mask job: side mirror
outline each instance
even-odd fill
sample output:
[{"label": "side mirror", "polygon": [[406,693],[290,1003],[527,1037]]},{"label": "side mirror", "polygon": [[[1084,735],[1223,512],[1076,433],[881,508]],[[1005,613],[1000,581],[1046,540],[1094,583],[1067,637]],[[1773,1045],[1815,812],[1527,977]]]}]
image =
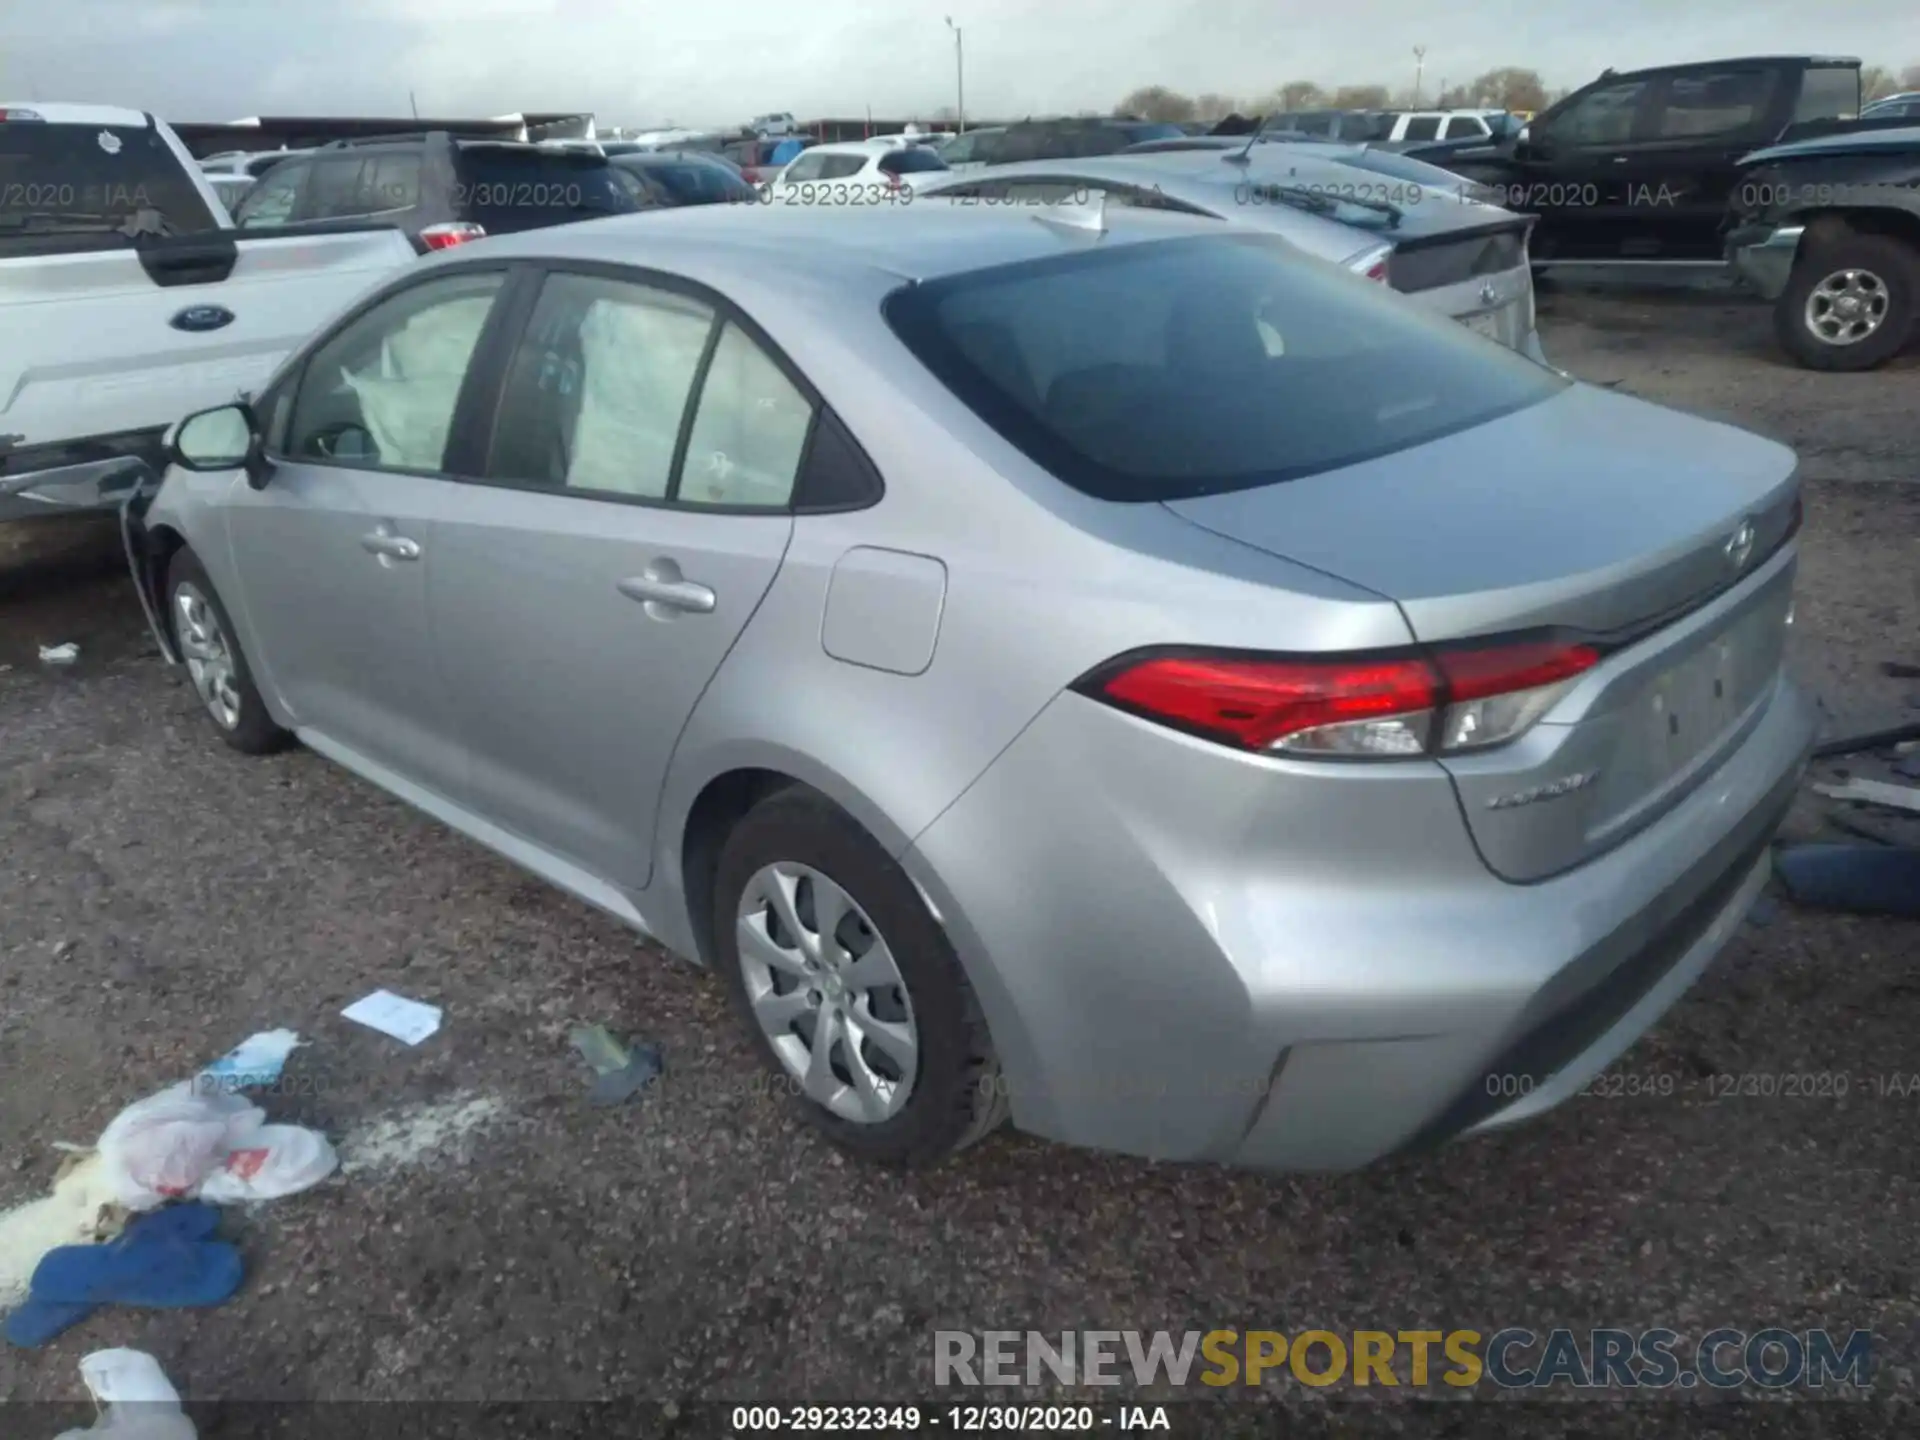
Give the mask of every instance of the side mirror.
[{"label": "side mirror", "polygon": [[241,468],[247,469],[250,484],[257,489],[264,487],[267,471],[262,461],[260,437],[251,407],[244,403],[236,403],[192,414],[179,422],[168,438],[169,462],[192,472],[216,472]]}]

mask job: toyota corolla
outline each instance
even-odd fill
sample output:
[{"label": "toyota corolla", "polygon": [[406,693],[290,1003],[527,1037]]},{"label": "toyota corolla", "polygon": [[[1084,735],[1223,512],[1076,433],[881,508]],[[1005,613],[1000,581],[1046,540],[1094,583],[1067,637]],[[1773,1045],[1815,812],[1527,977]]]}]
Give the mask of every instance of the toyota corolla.
[{"label": "toyota corolla", "polygon": [[936,1160],[1011,1120],[1034,1134],[1137,1154],[1281,1168],[1345,1168],[1535,1114],[1580,1089],[1699,978],[1767,877],[1769,839],[1805,764],[1812,714],[1783,669],[1800,509],[1793,453],[1756,436],[1582,384],[1268,236],[1150,210],[1116,209],[1090,222],[912,206],[884,216],[720,205],[480,241],[400,273],[304,346],[256,398],[183,421],[165,481],[128,504],[129,542],[158,633],[229,745],[256,754],[299,741],[720,975],[754,1044],[812,1122],[849,1151],[895,1164]]}]

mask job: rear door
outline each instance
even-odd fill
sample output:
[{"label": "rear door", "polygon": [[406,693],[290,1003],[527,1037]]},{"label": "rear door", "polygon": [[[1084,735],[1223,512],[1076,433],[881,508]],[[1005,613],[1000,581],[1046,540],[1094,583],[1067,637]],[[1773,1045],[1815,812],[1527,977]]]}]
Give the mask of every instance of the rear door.
[{"label": "rear door", "polygon": [[770,586],[791,537],[790,499],[813,417],[813,400],[762,341],[711,296],[630,271],[556,272],[546,278],[507,368],[485,476],[461,486],[458,506],[438,528],[429,615],[449,693],[462,722],[476,808],[493,821],[614,886],[636,890],[649,880],[655,810],[667,764],[686,719]]},{"label": "rear door", "polygon": [[224,506],[232,555],[257,662],[303,732],[449,799],[463,799],[466,766],[429,637],[426,588],[439,559],[439,527],[470,437],[453,424],[465,381],[507,278],[506,269],[462,269],[418,281],[345,322],[269,400],[267,431],[274,472],[260,491],[237,478]]},{"label": "rear door", "polygon": [[1720,232],[1736,178],[1738,157],[1764,144],[1781,127],[1776,115],[1784,76],[1776,66],[1733,64],[1701,67],[1662,76],[1641,115],[1633,142],[1612,162],[1627,189],[1627,207],[1635,232],[1622,238],[1621,258],[1719,261],[1722,251]]}]

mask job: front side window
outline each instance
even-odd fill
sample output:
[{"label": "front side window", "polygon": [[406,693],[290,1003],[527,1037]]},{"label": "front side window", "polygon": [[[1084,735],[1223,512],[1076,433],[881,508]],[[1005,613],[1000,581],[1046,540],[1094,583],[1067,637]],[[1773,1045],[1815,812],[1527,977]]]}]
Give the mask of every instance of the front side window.
[{"label": "front side window", "polygon": [[498,418],[489,472],[492,478],[543,487],[647,499],[669,498],[677,440],[715,319],[710,307],[673,292],[632,282],[558,273],[548,278],[512,360]]},{"label": "front side window", "polygon": [[497,271],[451,275],[424,282],[386,299],[352,321],[315,351],[300,379],[284,444],[287,457],[344,463],[370,470],[442,472],[452,418],[464,379],[504,277]]},{"label": "front side window", "polygon": [[1457,117],[1448,118],[1442,138],[1449,140],[1484,137],[1489,134],[1486,123],[1476,117]]},{"label": "front side window", "polygon": [[1570,102],[1566,109],[1552,118],[1547,128],[1548,136],[1556,143],[1571,146],[1599,146],[1626,143],[1632,136],[1636,114],[1647,89],[1647,82],[1636,80],[1600,87]]},{"label": "front side window", "polygon": [[1167,500],[1287,481],[1427,442],[1549,398],[1567,384],[1551,370],[1481,341],[1450,320],[1416,309],[1385,287],[1300,262],[1296,252],[1274,237],[1242,233],[1092,249],[920,283],[890,295],[885,316],[907,347],[966,404],[1037,463],[1083,493],[1118,501]]},{"label": "front side window", "polygon": [[866,166],[866,156],[854,154],[829,154],[822,157],[817,178],[828,180],[844,179],[859,174]]},{"label": "front side window", "polygon": [[1438,138],[1441,121],[1439,117],[1429,116],[1409,117],[1402,138],[1414,141],[1424,141]]},{"label": "front side window", "polygon": [[1809,68],[1803,73],[1794,119],[1796,123],[1827,119],[1850,119],[1858,117],[1861,107],[1860,70],[1855,67],[1822,66]]}]

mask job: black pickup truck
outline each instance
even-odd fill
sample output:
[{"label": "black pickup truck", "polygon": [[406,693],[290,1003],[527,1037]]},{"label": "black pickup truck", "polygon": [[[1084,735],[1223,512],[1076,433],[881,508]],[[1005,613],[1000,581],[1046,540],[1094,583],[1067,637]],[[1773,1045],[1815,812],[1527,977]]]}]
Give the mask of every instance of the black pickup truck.
[{"label": "black pickup truck", "polygon": [[1735,271],[1774,306],[1775,331],[1784,350],[1811,369],[1851,371],[1873,368],[1901,352],[1920,326],[1920,117],[1904,117],[1892,128],[1858,128],[1770,147],[1745,157],[1732,192],[1725,236],[1727,257]]},{"label": "black pickup truck", "polygon": [[1740,58],[1605,74],[1534,117],[1511,144],[1495,152],[1432,158],[1481,187],[1475,192],[1503,207],[1539,217],[1532,241],[1535,263],[1562,261],[1722,262],[1724,219],[1747,154],[1778,143],[1846,129],[1901,124],[1901,120],[1860,121],[1860,62],[1856,59],[1800,56]]}]

